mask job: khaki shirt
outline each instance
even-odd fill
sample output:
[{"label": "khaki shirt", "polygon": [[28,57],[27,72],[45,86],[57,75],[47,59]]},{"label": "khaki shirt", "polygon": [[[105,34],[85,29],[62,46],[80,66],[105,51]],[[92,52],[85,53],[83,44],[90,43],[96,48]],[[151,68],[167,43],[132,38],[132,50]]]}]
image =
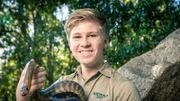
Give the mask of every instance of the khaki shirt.
[{"label": "khaki shirt", "polygon": [[140,98],[136,88],[133,84],[133,83],[127,80],[122,79],[118,73],[114,70],[112,68],[108,63],[105,63],[97,73],[86,81],[83,78],[81,73],[81,69],[80,65],[77,69],[76,72],[70,75],[61,77],[59,80],[59,81],[64,80],[72,80],[79,83],[84,89],[86,93],[88,101],[140,101]]}]

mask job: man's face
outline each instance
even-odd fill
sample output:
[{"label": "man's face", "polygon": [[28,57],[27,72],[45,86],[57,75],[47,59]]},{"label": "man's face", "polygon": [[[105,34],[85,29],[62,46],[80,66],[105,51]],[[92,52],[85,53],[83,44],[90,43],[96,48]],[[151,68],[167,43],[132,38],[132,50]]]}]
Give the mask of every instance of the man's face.
[{"label": "man's face", "polygon": [[72,28],[68,42],[69,42],[69,46],[71,51],[72,51],[73,55],[76,59],[78,61],[82,64],[88,66],[93,66],[98,65],[98,64],[103,62],[104,61],[103,56],[103,50],[107,47],[108,43],[108,40],[102,36],[102,34],[100,32],[100,25],[98,23],[90,21],[84,21],[77,23],[77,25]]}]

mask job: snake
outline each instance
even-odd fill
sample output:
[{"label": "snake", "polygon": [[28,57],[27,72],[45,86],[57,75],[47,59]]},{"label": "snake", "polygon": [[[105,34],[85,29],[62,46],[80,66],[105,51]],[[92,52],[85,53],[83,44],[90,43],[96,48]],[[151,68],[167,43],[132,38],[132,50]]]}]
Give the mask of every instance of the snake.
[{"label": "snake", "polygon": [[[78,83],[72,80],[62,80],[54,83],[50,86],[42,90],[36,90],[31,96],[32,101],[87,101],[86,95],[84,90],[82,86]],[[33,60],[32,60],[28,62],[27,72],[25,73],[25,77],[23,81],[23,85],[21,89],[21,94],[22,96],[26,96],[28,94],[31,87],[31,84],[33,73],[34,70],[40,66]]]},{"label": "snake", "polygon": [[27,71],[26,71],[22,86],[21,90],[21,94],[22,96],[26,96],[28,94],[31,87],[32,76],[35,69],[39,67],[39,65],[33,60],[32,60],[27,63],[28,68],[27,66]]}]

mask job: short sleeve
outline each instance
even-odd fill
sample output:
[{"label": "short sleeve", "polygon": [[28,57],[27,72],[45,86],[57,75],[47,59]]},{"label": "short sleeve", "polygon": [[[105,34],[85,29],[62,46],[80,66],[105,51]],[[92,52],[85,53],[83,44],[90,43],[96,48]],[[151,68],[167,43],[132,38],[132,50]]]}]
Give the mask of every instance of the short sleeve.
[{"label": "short sleeve", "polygon": [[114,92],[115,97],[115,101],[141,101],[139,94],[136,88],[132,82],[130,81],[125,81],[119,85],[115,85]]}]

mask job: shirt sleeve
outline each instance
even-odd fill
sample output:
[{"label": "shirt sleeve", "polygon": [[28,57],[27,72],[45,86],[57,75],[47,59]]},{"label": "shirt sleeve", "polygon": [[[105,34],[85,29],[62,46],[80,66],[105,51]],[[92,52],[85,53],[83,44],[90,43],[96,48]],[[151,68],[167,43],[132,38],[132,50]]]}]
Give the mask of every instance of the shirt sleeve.
[{"label": "shirt sleeve", "polygon": [[133,83],[129,81],[125,81],[119,85],[116,85],[114,91],[115,89],[114,94],[115,96],[114,101],[141,101],[141,99],[137,90]]}]

